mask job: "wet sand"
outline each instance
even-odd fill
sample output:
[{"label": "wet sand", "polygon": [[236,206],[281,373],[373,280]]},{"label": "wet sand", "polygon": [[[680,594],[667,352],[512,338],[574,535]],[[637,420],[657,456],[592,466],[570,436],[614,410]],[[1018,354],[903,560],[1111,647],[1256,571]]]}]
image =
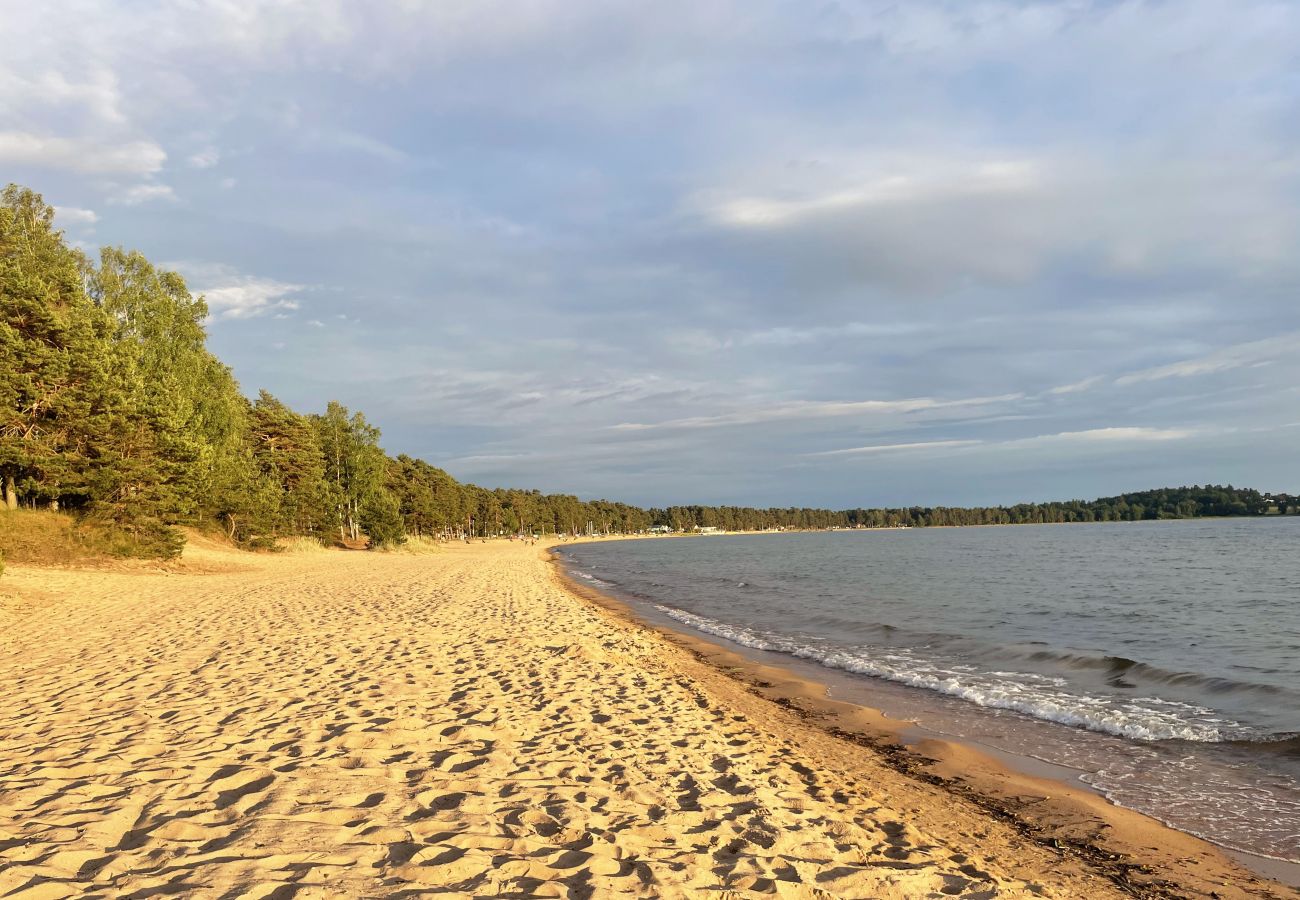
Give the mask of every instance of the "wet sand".
[{"label": "wet sand", "polygon": [[[753,664],[704,642],[658,633],[597,598],[568,590],[540,547],[498,542],[456,546],[425,556],[332,552],[257,557],[195,545],[175,571],[8,569],[0,587],[0,897],[283,897],[392,896],[571,897],[638,896],[935,897],[1290,896],[1287,890],[1256,879],[1206,844],[1133,814],[1123,822],[1073,818],[1049,833],[971,784],[979,778],[1005,784],[1007,772],[955,748],[919,747],[941,761],[927,764],[887,739],[897,725],[870,711],[818,698],[818,686]],[[1061,784],[1024,782],[1024,807],[1057,803]]]}]

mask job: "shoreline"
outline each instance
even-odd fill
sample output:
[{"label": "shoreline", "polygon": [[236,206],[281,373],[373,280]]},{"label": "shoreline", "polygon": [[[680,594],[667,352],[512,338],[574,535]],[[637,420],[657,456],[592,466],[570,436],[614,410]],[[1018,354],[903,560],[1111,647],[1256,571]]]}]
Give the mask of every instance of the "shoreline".
[{"label": "shoreline", "polygon": [[[1226,896],[1222,891],[1247,876],[1247,883],[1263,881],[1284,890],[1300,888],[1300,864],[1228,849],[1169,825],[1152,816],[1117,805],[1086,784],[1064,781],[1056,772],[1036,773],[1027,769],[1067,770],[1063,767],[1027,756],[1022,767],[1012,753],[999,751],[904,720],[891,718],[876,708],[830,696],[829,679],[783,660],[774,664],[760,661],[718,640],[673,624],[651,621],[626,601],[571,578],[555,551],[564,546],[556,542],[543,551],[558,580],[571,594],[597,605],[630,626],[646,630],[687,651],[719,675],[742,685],[747,691],[789,711],[833,737],[860,746],[900,774],[948,791],[1012,826],[1040,846],[1072,856],[1102,874],[1123,890],[1140,890],[1142,896],[1185,896],[1165,890],[1194,886],[1206,896]],[[646,539],[640,536],[595,537],[597,541]],[[1247,896],[1259,896],[1242,884]],[[656,538],[695,535],[660,535]]]},{"label": "shoreline", "polygon": [[406,896],[433,892],[462,896],[695,898],[700,896],[861,897],[1050,897],[1062,899],[1295,897],[1295,893],[1234,866],[1204,843],[1167,832],[1134,814],[1135,838],[1177,856],[1169,865],[1152,865],[1152,852],[1110,853],[1083,812],[1047,836],[1025,824],[1021,810],[1061,796],[1059,784],[1023,780],[1024,794],[998,807],[898,742],[898,722],[819,695],[817,684],[780,668],[757,666],[712,644],[650,629],[615,601],[567,588],[548,548],[496,541],[417,555],[331,552],[252,556],[197,540],[176,571],[13,568],[0,584],[0,674],[11,687],[0,698],[0,896],[36,900],[81,896]]},{"label": "shoreline", "polygon": [[[990,528],[1005,528],[1063,526],[1124,525],[1158,523],[1177,523],[1211,521],[1276,520],[1283,521],[1293,518],[1300,518],[1300,513],[1254,515],[1207,515],[1152,519],[998,523],[976,523],[960,525],[906,525],[861,527],[833,526],[822,528],[790,528],[746,530],[725,530],[713,532],[686,531],[651,533],[618,533],[569,536],[560,541],[554,533],[543,534],[540,539],[563,543],[577,543],[597,541],[646,540],[651,539],[796,534],[839,533],[862,533]],[[496,540],[503,536],[496,536],[488,539]]]}]

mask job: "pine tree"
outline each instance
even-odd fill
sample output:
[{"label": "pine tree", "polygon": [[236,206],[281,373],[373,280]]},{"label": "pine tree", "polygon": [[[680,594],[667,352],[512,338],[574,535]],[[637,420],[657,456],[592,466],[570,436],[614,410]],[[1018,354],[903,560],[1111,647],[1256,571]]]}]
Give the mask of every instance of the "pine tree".
[{"label": "pine tree", "polygon": [[0,478],[5,506],[15,508],[21,498],[76,505],[85,501],[90,490],[94,432],[108,386],[110,349],[107,320],[87,297],[82,283],[83,257],[64,243],[62,233],[53,228],[54,210],[35,192],[10,184],[0,196],[0,361]]},{"label": "pine tree", "polygon": [[335,496],[333,487],[325,478],[325,461],[316,430],[307,418],[296,413],[263,389],[249,414],[249,431],[253,457],[259,474],[275,486],[275,494],[263,500],[263,512],[271,522],[272,533],[306,535],[326,542],[329,529],[334,526],[340,499]]},{"label": "pine tree", "polygon": [[111,247],[102,249],[100,265],[91,275],[90,293],[115,323],[114,337],[121,354],[120,378],[131,403],[155,434],[155,451],[148,462],[155,470],[142,474],[156,485],[156,500],[165,516],[179,520],[196,521],[212,450],[203,431],[205,423],[202,408],[213,394],[211,379],[221,371],[206,349],[203,321],[207,313],[205,302],[191,296],[179,274],[156,270],[142,254]]}]

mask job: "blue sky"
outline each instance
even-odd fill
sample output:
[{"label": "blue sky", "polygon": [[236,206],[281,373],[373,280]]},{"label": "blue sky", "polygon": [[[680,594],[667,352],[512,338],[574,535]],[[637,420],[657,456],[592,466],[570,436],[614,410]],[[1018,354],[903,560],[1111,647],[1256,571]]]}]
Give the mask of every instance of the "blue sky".
[{"label": "blue sky", "polygon": [[1285,2],[764,2],[616,3],[573,0],[462,3],[218,2],[0,2],[8,51],[0,62],[0,163],[5,177],[43,192],[70,238],[89,248],[121,243],[179,270],[211,303],[210,342],[251,395],[263,386],[302,410],[337,398],[381,425],[386,449],[424,457],[466,480],[652,503],[693,502],[819,505],[978,503],[1095,496],[1155,486],[1212,481],[1300,491],[1300,4]]}]

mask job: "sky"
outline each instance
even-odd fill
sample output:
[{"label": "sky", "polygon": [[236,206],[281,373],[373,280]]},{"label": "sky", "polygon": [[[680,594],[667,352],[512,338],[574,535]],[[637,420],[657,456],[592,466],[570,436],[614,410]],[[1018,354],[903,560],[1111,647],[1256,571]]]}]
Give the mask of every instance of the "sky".
[{"label": "sky", "polygon": [[851,2],[539,0],[354,3],[337,0],[69,0],[57,3],[0,0],[0,177],[41,191],[70,240],[87,249],[120,244],[180,272],[210,306],[209,342],[251,396],[261,387],[306,412],[336,398],[380,426],[387,451],[422,457],[467,481],[637,502],[832,506],[983,504],[1102,496],[1160,486],[1214,482],[1300,493],[1300,3],[1251,0],[1140,2]]}]

